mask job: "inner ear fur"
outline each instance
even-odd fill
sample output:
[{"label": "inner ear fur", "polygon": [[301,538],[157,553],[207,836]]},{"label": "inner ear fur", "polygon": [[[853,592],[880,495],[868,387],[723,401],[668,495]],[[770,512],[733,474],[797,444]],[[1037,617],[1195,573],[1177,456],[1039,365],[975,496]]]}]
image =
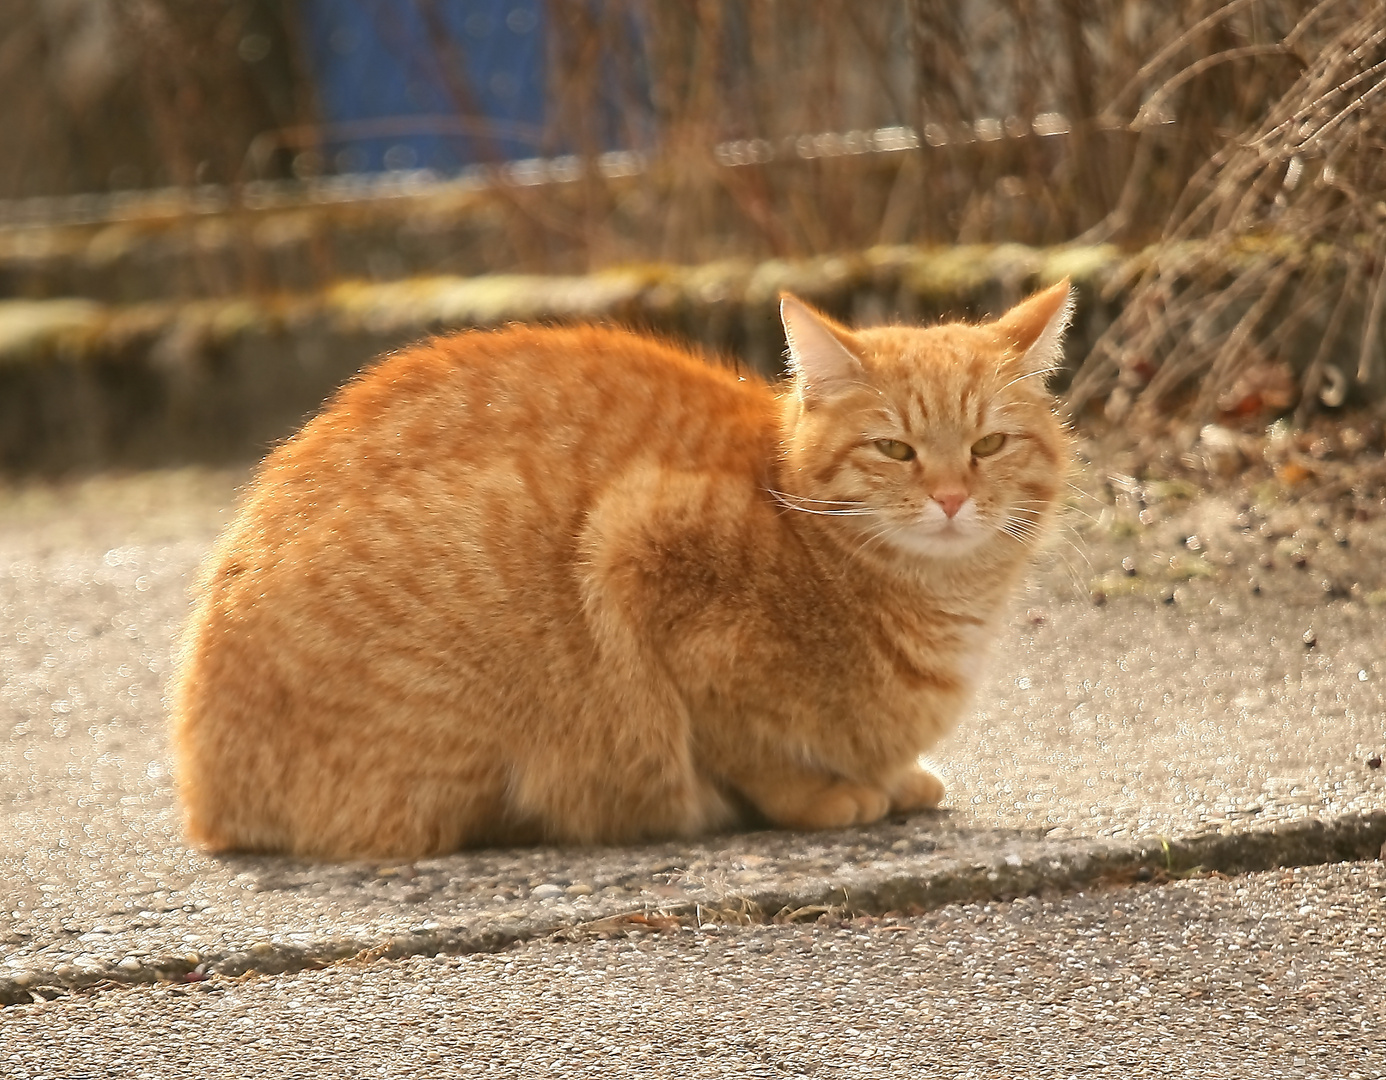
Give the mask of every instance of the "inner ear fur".
[{"label": "inner ear fur", "polygon": [[861,381],[865,374],[859,361],[846,342],[852,336],[845,328],[790,294],[785,293],[780,296],[780,312],[787,343],[790,366],[799,394],[807,405],[836,390]]},{"label": "inner ear fur", "polygon": [[1056,284],[1026,299],[1002,316],[995,325],[1002,337],[1010,342],[1015,352],[1014,367],[1024,375],[1043,375],[1058,367],[1062,359],[1062,337],[1072,318],[1074,307],[1073,292],[1069,278],[1065,278]]}]

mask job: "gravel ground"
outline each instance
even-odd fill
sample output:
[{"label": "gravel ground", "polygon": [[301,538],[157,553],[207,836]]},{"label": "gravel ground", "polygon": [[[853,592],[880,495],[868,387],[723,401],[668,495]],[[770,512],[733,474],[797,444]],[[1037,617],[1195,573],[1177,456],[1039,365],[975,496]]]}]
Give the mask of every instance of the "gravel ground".
[{"label": "gravel ground", "polygon": [[949,906],[927,915],[750,927],[671,925],[662,931],[534,942],[493,955],[350,962],[314,972],[82,994],[0,1012],[0,1071],[18,1080],[230,1074],[240,1077],[624,1076],[663,1077],[927,1076],[1320,1078],[1338,1080],[1386,1077],[1386,983],[1380,976],[1386,912],[1386,868],[1357,863],[1147,886],[1001,904]]}]

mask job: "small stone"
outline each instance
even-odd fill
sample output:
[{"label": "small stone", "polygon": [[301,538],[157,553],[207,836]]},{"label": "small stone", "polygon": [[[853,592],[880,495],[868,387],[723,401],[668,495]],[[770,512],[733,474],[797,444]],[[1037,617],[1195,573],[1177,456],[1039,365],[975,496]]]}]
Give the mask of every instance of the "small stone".
[{"label": "small stone", "polygon": [[274,951],[273,947],[270,943],[262,941],[252,944],[250,948],[250,952],[258,956],[265,956],[270,954]]},{"label": "small stone", "polygon": [[143,965],[139,959],[132,955],[128,955],[118,962],[115,966],[117,970],[126,973],[136,973],[142,970]]},{"label": "small stone", "polygon": [[1041,625],[1046,622],[1047,616],[1045,612],[1038,608],[1030,608],[1026,614],[1026,620],[1033,625]]},{"label": "small stone", "polygon": [[1293,554],[1292,560],[1293,565],[1298,569],[1303,570],[1307,569],[1309,562],[1307,555],[1304,552],[1300,551]]},{"label": "small stone", "polygon": [[1254,595],[1262,595],[1262,586],[1259,580],[1253,577],[1249,582],[1250,591]]},{"label": "small stone", "polygon": [[1336,543],[1342,547],[1349,547],[1349,537],[1346,531],[1340,528],[1334,532],[1333,537]]},{"label": "small stone", "polygon": [[546,883],[538,886],[533,889],[530,894],[532,899],[543,900],[551,899],[564,895],[564,888],[555,884]]},{"label": "small stone", "polygon": [[587,896],[592,895],[594,891],[593,887],[589,884],[581,882],[577,882],[567,887],[565,891],[566,895],[573,897]]},{"label": "small stone", "polygon": [[1367,760],[1367,765],[1373,769],[1380,769],[1382,765],[1382,759],[1380,755],[1375,755]]},{"label": "small stone", "polygon": [[1202,550],[1204,546],[1200,537],[1196,535],[1189,535],[1184,540],[1184,545],[1188,550],[1196,552]]},{"label": "small stone", "polygon": [[1317,644],[1317,638],[1315,633],[1311,628],[1302,635],[1302,640],[1306,648],[1314,648]]},{"label": "small stone", "polygon": [[1175,604],[1178,598],[1176,589],[1172,586],[1166,586],[1162,591],[1160,596],[1161,602],[1167,605],[1171,605]]},{"label": "small stone", "polygon": [[1136,576],[1138,572],[1136,563],[1133,557],[1127,556],[1121,561],[1121,566],[1126,576],[1131,577]]},{"label": "small stone", "polygon": [[1095,606],[1101,606],[1105,605],[1107,598],[1106,594],[1103,590],[1097,589],[1090,592],[1090,601]]}]

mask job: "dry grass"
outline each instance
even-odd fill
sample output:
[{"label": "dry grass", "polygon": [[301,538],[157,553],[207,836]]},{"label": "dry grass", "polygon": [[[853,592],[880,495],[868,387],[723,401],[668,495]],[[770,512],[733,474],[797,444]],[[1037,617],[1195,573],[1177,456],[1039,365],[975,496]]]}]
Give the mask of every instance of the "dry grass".
[{"label": "dry grass", "polygon": [[[534,135],[536,155],[563,157],[568,183],[561,199],[477,141],[505,235],[494,269],[567,270],[652,260],[686,263],[858,251],[877,244],[1113,242],[1130,250],[1160,245],[1134,281],[1131,302],[1078,374],[1071,389],[1075,410],[1101,408],[1121,423],[1178,411],[1231,422],[1294,406],[1302,420],[1313,407],[1386,382],[1378,324],[1386,313],[1386,167],[1386,5],[1376,0],[910,0],[866,4],[852,0],[547,0],[548,98],[545,128]],[[0,164],[0,197],[100,189],[138,177],[148,184],[228,184],[290,175],[321,139],[292,7],[263,0],[101,0],[40,8],[31,0],[0,0],[0,120],[10,152]],[[449,0],[389,0],[413,5],[433,32],[431,57],[454,91],[450,131],[485,132],[458,46],[438,12]],[[247,62],[246,39],[256,34],[272,59]],[[357,0],[386,20],[388,0]],[[612,169],[611,148],[633,152]]]},{"label": "dry grass", "polygon": [[1321,404],[1337,407],[1353,396],[1380,392],[1382,383],[1380,326],[1386,294],[1386,45],[1386,4],[1326,0],[1313,6],[1274,44],[1278,54],[1294,64],[1296,79],[1268,102],[1253,122],[1230,133],[1194,174],[1170,215],[1159,252],[1143,269],[1121,316],[1099,342],[1070,389],[1075,411],[1104,398],[1107,418],[1153,432],[1164,429],[1160,418],[1178,411],[1196,424],[1219,418],[1224,424],[1256,423],[1293,405],[1299,423]]}]

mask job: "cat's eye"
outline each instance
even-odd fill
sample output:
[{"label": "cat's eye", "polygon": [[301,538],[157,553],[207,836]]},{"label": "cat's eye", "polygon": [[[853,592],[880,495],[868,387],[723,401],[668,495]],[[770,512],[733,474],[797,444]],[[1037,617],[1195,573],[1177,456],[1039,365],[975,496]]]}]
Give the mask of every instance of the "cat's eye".
[{"label": "cat's eye", "polygon": [[875,447],[884,455],[897,461],[909,461],[916,457],[916,452],[913,447],[904,442],[889,439],[875,440]]},{"label": "cat's eye", "polygon": [[984,457],[993,455],[1001,449],[1006,440],[1006,435],[1002,433],[992,433],[974,442],[971,447],[971,453],[976,457]]}]

